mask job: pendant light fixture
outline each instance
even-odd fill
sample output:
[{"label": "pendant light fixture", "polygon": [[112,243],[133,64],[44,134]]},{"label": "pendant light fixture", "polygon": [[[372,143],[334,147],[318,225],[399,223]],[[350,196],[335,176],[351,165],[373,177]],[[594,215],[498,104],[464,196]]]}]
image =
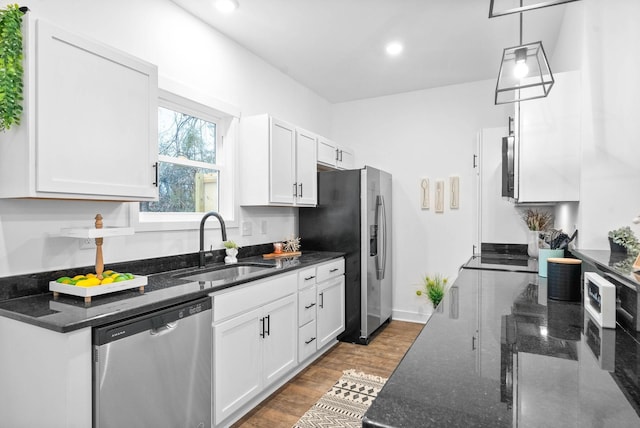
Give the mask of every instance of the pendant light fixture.
[{"label": "pendant light fixture", "polygon": [[[519,7],[512,5],[518,1],[516,0],[490,0],[489,18],[516,13],[520,13],[535,9],[558,5],[576,1],[578,0],[548,0],[544,1],[536,0],[531,0],[521,1]],[[498,6],[495,6],[497,2]]]},{"label": "pendant light fixture", "polygon": [[[544,49],[540,41],[526,44],[522,43],[522,28],[523,14],[520,12],[520,45],[504,49],[495,92],[495,105],[503,104],[538,98],[546,97],[554,83],[554,79],[548,63]],[[520,0],[521,7],[524,0]],[[493,6],[493,0],[491,0],[491,6]]]}]

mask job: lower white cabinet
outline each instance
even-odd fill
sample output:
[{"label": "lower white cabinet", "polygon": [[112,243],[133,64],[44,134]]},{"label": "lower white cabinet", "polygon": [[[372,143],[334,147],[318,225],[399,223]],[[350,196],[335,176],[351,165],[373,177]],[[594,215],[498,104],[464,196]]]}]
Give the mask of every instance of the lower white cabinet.
[{"label": "lower white cabinet", "polygon": [[214,425],[225,427],[230,425],[325,351],[344,329],[345,322],[344,307],[344,259],[340,258],[313,266],[212,294],[213,304],[213,409]]},{"label": "lower white cabinet", "polygon": [[[213,351],[214,383],[214,414],[215,424],[219,424],[232,415],[272,383],[293,369],[297,364],[297,314],[296,273],[248,285],[219,295],[214,295]],[[225,307],[226,311],[221,310],[216,316],[216,308]],[[241,307],[240,302],[244,302],[245,309],[233,309]]]},{"label": "lower white cabinet", "polygon": [[214,326],[214,381],[215,423],[219,423],[238,410],[265,387],[282,376],[297,364],[296,353],[296,296],[293,294],[261,307],[242,314]]},{"label": "lower white cabinet", "polygon": [[298,278],[298,361],[302,362],[326,345],[336,340],[337,336],[345,330],[345,315],[344,306],[345,302],[344,291],[345,284],[344,277],[344,260],[342,258],[300,271]]},{"label": "lower white cabinet", "polygon": [[316,320],[317,326],[317,347],[319,349],[330,342],[335,340],[340,333],[344,331],[345,325],[345,313],[344,309],[345,303],[345,285],[344,274],[337,277],[317,284],[317,316]]}]

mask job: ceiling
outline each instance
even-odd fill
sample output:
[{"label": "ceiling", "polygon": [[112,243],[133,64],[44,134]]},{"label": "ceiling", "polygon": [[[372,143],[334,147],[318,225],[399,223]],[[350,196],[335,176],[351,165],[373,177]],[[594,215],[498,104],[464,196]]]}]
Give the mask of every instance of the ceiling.
[{"label": "ceiling", "polygon": [[[489,0],[238,0],[240,7],[232,15],[222,15],[213,6],[213,0],[171,0],[178,5],[332,103],[336,103],[474,81],[497,78],[503,48],[519,45],[519,14],[488,19]],[[571,3],[524,13],[523,42],[542,41],[548,57],[552,56],[564,12],[571,7]],[[389,57],[384,50],[385,44],[392,40],[402,41],[405,50],[398,57]]]}]

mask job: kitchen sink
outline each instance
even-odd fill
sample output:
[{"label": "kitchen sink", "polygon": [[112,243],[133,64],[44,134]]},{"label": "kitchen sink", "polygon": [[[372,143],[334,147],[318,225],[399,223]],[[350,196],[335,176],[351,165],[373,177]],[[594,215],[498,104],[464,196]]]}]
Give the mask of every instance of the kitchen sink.
[{"label": "kitchen sink", "polygon": [[229,281],[238,280],[245,276],[247,276],[255,273],[274,268],[274,265],[245,263],[241,264],[237,264],[221,266],[209,271],[178,275],[182,279],[196,281]]}]

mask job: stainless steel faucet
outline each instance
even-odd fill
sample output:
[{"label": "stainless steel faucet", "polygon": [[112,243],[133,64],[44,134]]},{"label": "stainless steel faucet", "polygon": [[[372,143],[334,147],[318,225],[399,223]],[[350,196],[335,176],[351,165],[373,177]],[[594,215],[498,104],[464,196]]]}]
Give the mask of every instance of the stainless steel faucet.
[{"label": "stainless steel faucet", "polygon": [[227,241],[226,227],[223,219],[220,214],[214,211],[210,211],[205,214],[202,218],[200,223],[199,236],[199,267],[204,267],[205,265],[204,237],[204,226],[207,219],[212,216],[216,217],[220,223],[221,227],[222,241]]}]

